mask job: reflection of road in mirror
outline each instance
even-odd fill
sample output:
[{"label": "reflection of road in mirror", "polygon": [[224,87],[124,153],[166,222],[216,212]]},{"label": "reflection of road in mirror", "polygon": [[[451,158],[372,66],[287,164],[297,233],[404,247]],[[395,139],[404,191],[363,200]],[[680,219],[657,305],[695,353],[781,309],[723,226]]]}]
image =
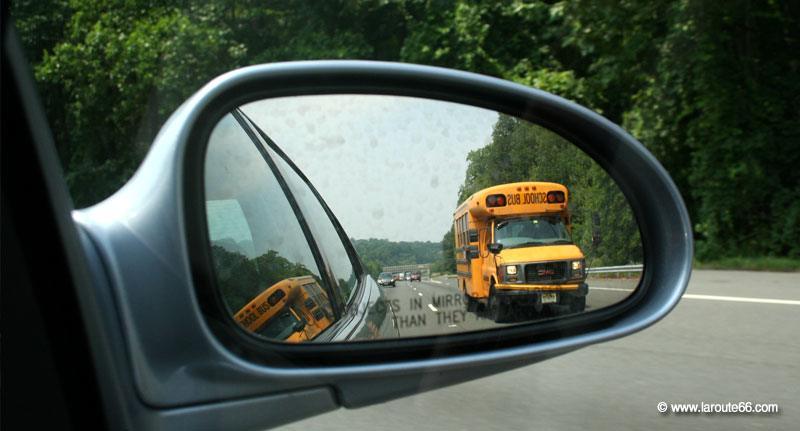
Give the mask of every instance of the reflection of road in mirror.
[{"label": "reflection of road in mirror", "polygon": [[494,328],[497,324],[480,313],[467,310],[466,303],[457,288],[455,279],[443,277],[435,277],[431,279],[424,279],[419,282],[398,281],[395,287],[383,289],[385,297],[393,306],[401,337],[409,337],[435,335]]},{"label": "reflection of road in mirror", "polygon": [[[643,262],[639,231],[625,197],[605,171],[575,145],[542,126],[489,110],[447,102],[396,96],[326,95],[270,99],[249,103],[220,122],[211,137],[206,163],[207,216],[218,286],[229,310],[244,327],[269,339],[296,342],[426,336],[481,330],[588,312],[620,302],[637,287],[640,271],[621,278],[610,270]],[[328,313],[319,319],[305,310],[306,297],[287,297],[280,307],[267,308],[263,301],[279,289],[277,281],[302,276],[314,278],[315,304],[326,304]],[[377,298],[373,286],[380,286],[383,296]],[[263,311],[250,315],[253,305]]]},{"label": "reflection of road in mirror", "polygon": [[[516,307],[511,318],[507,322],[497,323],[490,319],[485,309],[468,310],[467,305],[457,287],[457,279],[451,276],[435,276],[430,279],[424,279],[419,282],[398,281],[394,287],[382,288],[387,302],[395,314],[401,337],[411,337],[426,336],[490,329],[507,325],[530,322],[569,314],[551,307],[546,306],[538,313],[534,307]],[[586,280],[589,287],[589,293],[586,298],[586,312],[621,302],[636,289],[639,281],[639,274],[629,274],[621,276],[614,274],[608,276],[591,276]]]}]

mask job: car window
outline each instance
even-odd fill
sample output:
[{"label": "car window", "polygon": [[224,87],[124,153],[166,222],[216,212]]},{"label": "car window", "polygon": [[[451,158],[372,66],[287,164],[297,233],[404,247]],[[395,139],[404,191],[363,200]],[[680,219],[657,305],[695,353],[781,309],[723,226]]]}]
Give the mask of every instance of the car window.
[{"label": "car window", "polygon": [[232,199],[206,200],[206,208],[209,232],[209,238],[212,244],[219,246],[230,252],[234,252],[247,256],[255,256],[253,238],[240,204],[238,200]]},{"label": "car window", "polygon": [[[280,184],[254,143],[232,116],[228,115],[213,129],[207,150],[205,186],[206,196],[206,214],[214,268],[221,294],[229,313],[235,315],[258,296],[269,289],[277,289],[279,284],[289,292],[280,296],[287,296],[296,285],[322,283],[321,273],[305,234]],[[286,309],[276,313],[273,320],[264,318],[263,326],[253,328],[254,332],[290,336],[300,313],[293,314]],[[280,322],[292,322],[288,328]],[[321,305],[330,310],[330,303]]]},{"label": "car window", "polygon": [[330,267],[335,284],[343,303],[347,303],[354,292],[357,281],[356,271],[344,245],[332,221],[317,198],[305,182],[289,165],[286,161],[270,148],[266,149],[275,162],[280,172],[286,181],[292,194],[301,208],[311,229],[318,240],[317,243],[324,258]]}]

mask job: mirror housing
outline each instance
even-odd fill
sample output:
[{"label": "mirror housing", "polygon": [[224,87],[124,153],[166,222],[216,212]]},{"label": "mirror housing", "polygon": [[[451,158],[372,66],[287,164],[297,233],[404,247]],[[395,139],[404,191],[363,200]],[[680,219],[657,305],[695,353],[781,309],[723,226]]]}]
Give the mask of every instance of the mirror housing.
[{"label": "mirror housing", "polygon": [[503,249],[503,244],[501,243],[490,243],[488,244],[487,245],[487,249],[490,253],[495,254],[499,254]]}]

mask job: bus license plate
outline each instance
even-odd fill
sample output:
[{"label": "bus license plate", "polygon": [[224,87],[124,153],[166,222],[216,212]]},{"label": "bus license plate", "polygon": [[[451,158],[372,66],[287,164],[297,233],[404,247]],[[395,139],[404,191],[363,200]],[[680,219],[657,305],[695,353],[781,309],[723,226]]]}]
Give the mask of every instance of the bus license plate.
[{"label": "bus license plate", "polygon": [[544,304],[553,303],[557,303],[558,301],[558,294],[556,293],[543,293],[542,296],[542,303]]}]

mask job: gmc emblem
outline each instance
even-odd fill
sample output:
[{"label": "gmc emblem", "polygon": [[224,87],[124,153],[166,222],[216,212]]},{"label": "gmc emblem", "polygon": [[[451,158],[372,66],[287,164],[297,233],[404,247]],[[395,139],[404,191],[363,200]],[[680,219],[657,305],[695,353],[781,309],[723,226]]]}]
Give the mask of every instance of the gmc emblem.
[{"label": "gmc emblem", "polygon": [[538,275],[540,276],[551,275],[555,275],[555,270],[551,269],[539,269],[538,271]]}]

